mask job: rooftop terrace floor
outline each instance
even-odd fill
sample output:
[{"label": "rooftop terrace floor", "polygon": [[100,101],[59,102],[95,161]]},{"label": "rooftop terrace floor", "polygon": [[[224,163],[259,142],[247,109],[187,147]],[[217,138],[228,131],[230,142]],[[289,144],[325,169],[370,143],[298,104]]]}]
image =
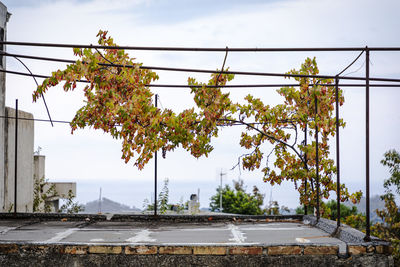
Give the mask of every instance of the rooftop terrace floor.
[{"label": "rooftop terrace floor", "polygon": [[325,231],[302,222],[229,222],[207,223],[161,223],[129,222],[118,222],[102,221],[89,224],[73,221],[54,221],[34,222],[22,220],[0,221],[0,243],[7,243],[11,242],[20,243],[43,244],[103,245],[158,245],[191,246],[212,246],[216,245],[233,246],[250,246],[255,245],[259,246],[320,244],[327,245],[334,245],[339,247],[339,253],[346,253],[346,243],[337,238],[331,236]]}]

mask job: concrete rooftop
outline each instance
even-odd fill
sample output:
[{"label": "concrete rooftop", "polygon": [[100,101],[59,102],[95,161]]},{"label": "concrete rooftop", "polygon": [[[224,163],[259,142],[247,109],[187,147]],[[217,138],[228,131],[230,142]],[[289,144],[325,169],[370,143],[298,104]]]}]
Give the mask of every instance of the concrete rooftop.
[{"label": "concrete rooftop", "polygon": [[134,266],[152,263],[162,266],[170,266],[171,261],[177,261],[176,267],[195,264],[206,265],[229,266],[232,260],[237,261],[236,267],[250,260],[254,266],[267,263],[279,266],[289,265],[300,266],[311,264],[341,266],[345,263],[366,265],[369,261],[372,265],[392,266],[390,256],[391,248],[389,244],[375,238],[370,242],[363,242],[364,234],[347,226],[336,229],[336,222],[321,219],[317,222],[315,217],[298,215],[292,216],[182,216],[115,215],[107,216],[102,215],[20,214],[15,217],[11,214],[0,214],[0,263],[7,264],[17,262],[21,259],[40,264],[44,257],[50,265],[64,260],[66,266],[73,264],[77,266],[102,266],[105,259],[112,265],[117,262]]},{"label": "concrete rooftop", "polygon": [[97,222],[87,225],[80,222],[71,222],[53,221],[33,223],[29,221],[0,221],[0,242],[11,242],[41,244],[103,245],[107,244],[120,245],[177,245],[182,246],[205,245],[225,245],[229,246],[254,245],[262,245],[266,246],[277,245],[319,244],[339,246],[341,254],[346,252],[346,243],[315,227],[299,222],[261,222],[255,223],[251,222],[229,223],[197,223],[159,224],[147,225],[143,223],[127,222]]}]

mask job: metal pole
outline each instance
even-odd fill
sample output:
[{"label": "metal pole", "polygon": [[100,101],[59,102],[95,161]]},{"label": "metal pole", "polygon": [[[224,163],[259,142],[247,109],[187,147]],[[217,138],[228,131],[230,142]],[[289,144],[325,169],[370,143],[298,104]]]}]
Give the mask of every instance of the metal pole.
[{"label": "metal pole", "polygon": [[[307,123],[306,121],[305,129],[304,133],[305,133],[304,141],[304,145],[307,146]],[[305,177],[305,195],[307,198],[307,174]],[[304,214],[307,215],[307,213],[308,209],[307,204],[304,204]],[[304,158],[306,163],[307,163],[307,155],[305,152]],[[307,173],[308,175],[308,172]]]},{"label": "metal pole", "polygon": [[16,215],[17,211],[17,166],[18,168],[17,163],[18,156],[17,152],[18,146],[18,99],[16,99],[15,114],[15,164],[14,189],[14,215]]},{"label": "metal pole", "polygon": [[222,172],[221,170],[220,177],[220,212],[222,212]]},{"label": "metal pole", "polygon": [[[154,185],[154,216],[157,216],[157,151],[155,151],[155,162]],[[158,96],[159,95],[155,94],[155,106],[157,109],[157,104]]]},{"label": "metal pole", "polygon": [[337,227],[340,227],[340,217],[341,213],[340,206],[340,198],[341,200],[340,193],[340,161],[339,132],[339,88],[338,83],[339,85],[339,80],[337,77],[335,80],[335,85],[336,105],[336,157],[337,177]]},{"label": "metal pole", "polygon": [[320,217],[320,205],[319,200],[320,196],[319,187],[319,155],[318,146],[319,148],[318,141],[319,143],[318,134],[318,126],[317,121],[318,107],[318,103],[317,96],[315,93],[315,119],[316,141],[316,182],[317,198],[316,202],[317,208],[316,206],[317,212],[317,221],[319,221]]},{"label": "metal pole", "polygon": [[364,239],[366,241],[370,241],[370,186],[370,178],[369,157],[369,103],[369,54],[369,50],[367,46],[366,48],[366,235]]}]

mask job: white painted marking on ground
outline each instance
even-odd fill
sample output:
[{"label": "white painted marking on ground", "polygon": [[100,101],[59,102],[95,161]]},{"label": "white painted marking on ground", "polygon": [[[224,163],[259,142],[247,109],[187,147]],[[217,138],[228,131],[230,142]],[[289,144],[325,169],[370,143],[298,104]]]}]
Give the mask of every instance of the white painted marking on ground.
[{"label": "white painted marking on ground", "polygon": [[0,233],[2,235],[3,235],[12,230],[14,230],[18,227],[5,227],[5,229],[3,229]]},{"label": "white painted marking on ground", "polygon": [[106,241],[104,239],[100,238],[94,238],[96,239],[91,239],[90,242],[101,242]]},{"label": "white painted marking on ground", "polygon": [[264,227],[266,228],[256,227],[243,227],[242,230],[251,230],[274,231],[279,231],[296,230],[303,230],[308,229],[310,228],[301,227],[285,228],[270,228]]},{"label": "white painted marking on ground", "polygon": [[46,243],[55,243],[59,242],[63,239],[67,237],[76,231],[80,230],[77,228],[70,228],[72,229],[68,229],[65,231],[57,233],[56,236],[53,237],[45,241],[42,242]]},{"label": "white painted marking on ground", "polygon": [[84,232],[89,231],[96,231],[107,232],[112,231],[110,232],[119,231],[117,232],[126,231],[133,231],[137,230],[138,231],[142,229],[140,228],[131,228],[127,229],[121,228],[102,228],[104,229],[98,228],[85,228],[83,229],[79,229],[79,230]]},{"label": "white painted marking on ground", "polygon": [[[189,232],[196,231],[227,231],[227,229],[225,228],[194,228],[192,229],[179,229],[179,231],[191,231]],[[171,228],[173,230],[177,228]]]},{"label": "white painted marking on ground", "polygon": [[238,227],[232,224],[229,224],[228,227],[233,237],[228,240],[237,243],[243,243],[245,241],[246,237],[244,237],[244,233],[241,232]]},{"label": "white painted marking on ground", "polygon": [[303,238],[296,238],[296,241],[300,243],[310,243],[310,240]]},{"label": "white painted marking on ground", "polygon": [[157,240],[150,237],[151,232],[148,230],[146,229],[139,232],[134,236],[128,239],[126,239],[126,242],[136,243],[141,242],[154,242]]}]

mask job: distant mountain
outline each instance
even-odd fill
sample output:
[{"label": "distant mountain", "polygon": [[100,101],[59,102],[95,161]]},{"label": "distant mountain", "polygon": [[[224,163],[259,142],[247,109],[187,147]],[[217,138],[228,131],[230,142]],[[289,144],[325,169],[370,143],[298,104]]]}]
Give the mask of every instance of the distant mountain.
[{"label": "distant mountain", "polygon": [[[375,222],[380,221],[380,219],[377,215],[375,211],[377,209],[381,210],[385,208],[383,199],[382,201],[379,195],[375,195],[370,197],[370,216],[371,222]],[[350,202],[349,201],[344,203],[346,205],[351,207],[356,205],[358,212],[365,214],[366,212],[366,201],[365,197],[362,197],[359,203],[355,205]]]},{"label": "distant mountain", "polygon": [[[132,207],[132,208],[127,205],[122,204],[111,200],[107,198],[103,197],[101,201],[101,213],[120,213],[133,212],[142,211],[136,207]],[[95,213],[95,214],[99,213],[100,205],[99,200],[95,200],[85,204],[83,213]]]}]

